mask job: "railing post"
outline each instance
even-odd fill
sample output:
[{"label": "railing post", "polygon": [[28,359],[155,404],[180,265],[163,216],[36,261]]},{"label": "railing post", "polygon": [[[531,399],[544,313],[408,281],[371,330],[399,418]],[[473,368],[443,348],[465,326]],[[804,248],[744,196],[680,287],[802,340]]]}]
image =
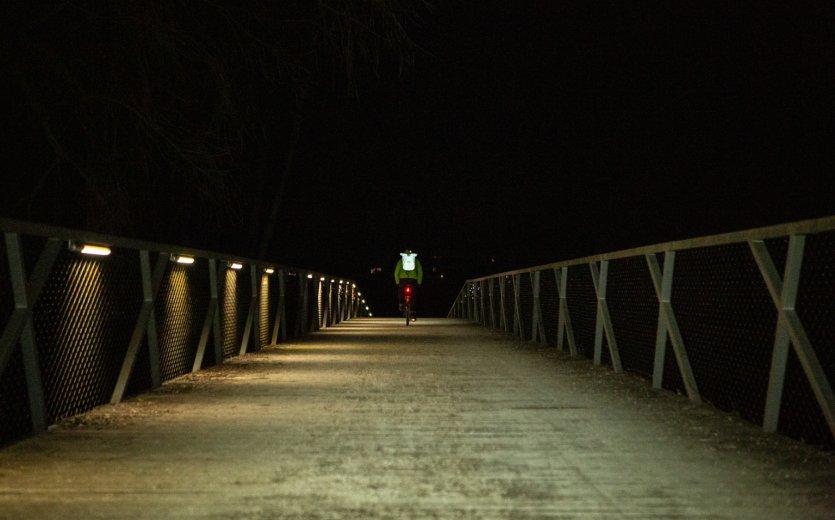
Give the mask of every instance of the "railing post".
[{"label": "railing post", "polygon": [[276,331],[280,332],[280,337],[283,342],[287,342],[286,305],[286,271],[283,269],[279,269],[279,302],[277,312],[276,327]]},{"label": "railing post", "polygon": [[250,267],[250,272],[251,298],[241,343],[239,350],[239,355],[244,355],[247,351],[249,343],[250,337],[253,336],[253,350],[260,350],[260,337],[258,333],[258,313],[257,313],[259,298],[259,288],[257,282],[257,275],[261,267],[253,263]]},{"label": "railing post", "polygon": [[[308,334],[314,332],[318,329],[318,304],[315,297],[316,290],[313,281],[313,277],[308,277],[306,283],[306,288],[305,292],[307,301],[305,305],[307,318],[306,329]],[[316,315],[312,316],[314,312]]]},{"label": "railing post", "polygon": [[467,282],[467,319],[470,321],[474,321],[474,314],[475,316],[474,308],[475,300],[473,292],[473,282]]},{"label": "railing post", "polygon": [[209,337],[213,330],[214,350],[215,362],[219,364],[222,360],[219,326],[218,291],[216,260],[212,258],[208,260],[209,272],[210,300],[203,323],[201,334],[192,368],[192,373],[200,370],[202,366]]},{"label": "railing post", "polygon": [[[149,254],[148,250],[140,250],[139,255],[142,280],[143,302],[122,365],[114,390],[111,396],[111,403],[115,404],[121,401],[123,397],[132,372],[141,343],[147,332],[149,334],[148,341],[150,350],[152,344],[156,347],[156,339],[155,332],[155,328],[149,325],[153,320],[153,313],[154,301],[162,280],[168,260],[168,254],[160,252],[153,274],[151,274]],[[149,352],[151,367],[152,385],[159,386],[159,359],[158,352],[153,352],[154,349]]]},{"label": "railing post", "polygon": [[803,325],[795,309],[805,243],[805,235],[790,235],[783,280],[781,278],[762,239],[748,242],[778,312],[778,320],[772,357],[763,426],[765,430],[771,432],[776,431],[778,425],[784,378],[789,345],[793,345],[798,358],[829,427],[831,434],[835,437],[835,395]]},{"label": "railing post", "polygon": [[333,299],[333,283],[331,280],[328,284],[328,309],[327,316],[328,326],[331,326],[335,324],[334,314]]},{"label": "railing post", "polygon": [[296,313],[296,322],[294,326],[294,337],[301,338],[305,330],[304,325],[306,308],[304,307],[305,293],[305,289],[306,277],[297,272],[298,288],[298,295],[296,303],[297,312]]},{"label": "railing post", "polygon": [[514,300],[513,334],[518,335],[524,340],[524,336],[522,324],[520,304],[520,274],[515,274],[512,276]]},{"label": "railing post", "polygon": [[698,387],[690,365],[684,343],[671,302],[671,295],[674,269],[675,251],[666,251],[664,258],[663,275],[658,263],[655,253],[646,255],[648,264],[659,303],[659,322],[657,330],[653,376],[653,388],[662,389],[664,360],[667,336],[669,335],[682,379],[690,401],[701,402]]},{"label": "railing post", "polygon": [[491,329],[495,329],[497,325],[496,323],[495,308],[493,301],[494,299],[494,292],[495,278],[489,278],[487,282],[488,286],[489,311],[489,315],[490,325]]},{"label": "railing post", "polygon": [[479,280],[479,316],[480,322],[483,327],[487,327],[487,314],[485,308],[485,296],[486,292],[485,288],[486,282],[483,280]]},{"label": "railing post", "polygon": [[567,337],[569,345],[569,351],[571,356],[578,356],[573,329],[567,302],[568,266],[560,268],[554,268],[555,281],[557,285],[557,289],[559,296],[558,325],[557,349],[564,352],[564,343],[563,338]]},{"label": "railing post", "polygon": [[[41,433],[45,431],[47,426],[47,418],[44,393],[36,342],[32,322],[31,310],[43,284],[40,280],[27,283],[25,269],[19,236],[15,233],[6,233],[5,237],[15,308],[14,314],[18,315],[19,329],[14,335],[19,336],[29,403],[32,427],[34,433]],[[17,337],[15,337],[10,346],[2,349],[10,353],[4,358],[8,359]],[[2,374],[6,360],[0,365],[0,374]],[[50,268],[54,261],[54,257],[48,263]],[[49,242],[45,253],[51,248]],[[6,339],[6,330],[2,339]]]},{"label": "railing post", "polygon": [[508,325],[506,315],[505,303],[506,287],[506,277],[499,277],[500,308],[501,318],[501,328],[506,334],[508,331]]},{"label": "railing post", "polygon": [[608,271],[608,261],[604,260],[600,262],[599,270],[595,261],[589,264],[594,285],[597,297],[597,312],[595,332],[594,355],[594,365],[600,365],[602,360],[602,343],[604,330],[606,336],[608,349],[613,366],[615,372],[622,372],[622,366],[609,312],[606,298]]},{"label": "railing post", "polygon": [[541,271],[534,271],[530,273],[532,286],[533,296],[532,327],[532,333],[531,340],[543,344],[547,343],[541,309]]}]

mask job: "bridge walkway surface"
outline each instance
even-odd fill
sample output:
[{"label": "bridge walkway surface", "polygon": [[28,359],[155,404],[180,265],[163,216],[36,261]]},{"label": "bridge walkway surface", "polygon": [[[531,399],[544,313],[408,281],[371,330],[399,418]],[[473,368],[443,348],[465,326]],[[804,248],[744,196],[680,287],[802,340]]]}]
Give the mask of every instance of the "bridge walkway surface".
[{"label": "bridge walkway surface", "polygon": [[5,518],[726,518],[833,518],[835,503],[835,459],[831,454],[778,435],[762,433],[758,426],[671,393],[651,390],[649,382],[502,335],[458,320],[424,319],[409,327],[394,319],[355,319],[298,341],[272,347],[172,381],[157,390],[59,422],[49,432],[0,449],[0,517]]}]

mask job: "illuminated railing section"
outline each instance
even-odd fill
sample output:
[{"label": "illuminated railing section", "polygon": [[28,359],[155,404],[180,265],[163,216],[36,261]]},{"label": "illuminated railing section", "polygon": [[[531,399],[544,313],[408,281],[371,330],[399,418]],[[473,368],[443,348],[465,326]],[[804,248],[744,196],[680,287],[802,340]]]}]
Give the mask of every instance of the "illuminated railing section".
[{"label": "illuminated railing section", "polygon": [[643,247],[500,273],[466,281],[452,306],[448,317],[466,319],[516,336],[520,339],[551,346],[572,356],[585,357],[616,372],[632,371],[647,378],[654,388],[682,393],[695,403],[708,402],[721,409],[736,413],[772,432],[777,432],[835,449],[835,397],[832,389],[835,369],[835,217],[818,219]]},{"label": "illuminated railing section", "polygon": [[333,276],[275,263],[79,231],[1,219],[6,260],[0,268],[0,445],[40,431],[59,419],[160,386],[165,381],[242,354],[325,328],[361,315],[360,296],[354,283]]}]

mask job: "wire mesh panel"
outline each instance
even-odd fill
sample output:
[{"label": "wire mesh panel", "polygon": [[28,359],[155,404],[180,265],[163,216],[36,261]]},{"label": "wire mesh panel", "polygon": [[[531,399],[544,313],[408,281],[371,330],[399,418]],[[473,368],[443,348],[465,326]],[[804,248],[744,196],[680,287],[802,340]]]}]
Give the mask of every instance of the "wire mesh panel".
[{"label": "wire mesh panel", "polygon": [[238,355],[243,336],[250,300],[250,284],[249,273],[242,270],[226,269],[224,275],[224,280],[221,304],[221,314],[223,318],[221,322],[222,350],[224,359]]},{"label": "wire mesh panel", "polygon": [[198,261],[190,265],[171,264],[164,278],[155,301],[155,312],[160,359],[161,380],[166,381],[191,371],[209,301],[209,287],[208,262]]},{"label": "wire mesh panel", "polygon": [[64,251],[57,260],[34,310],[34,327],[41,365],[48,419],[52,421],[90,409],[109,400],[131,336],[142,300],[142,292],[137,251],[114,250],[112,255],[98,259],[83,258],[72,252]]},{"label": "wire mesh panel", "polygon": [[[5,240],[0,242],[0,323],[9,339],[0,376],[0,445],[19,439],[41,428],[44,418],[31,416],[27,383],[37,384],[37,380],[28,381],[20,345],[22,319],[30,312],[41,377],[47,424],[116,399],[152,388],[152,365],[163,382],[193,370],[198,346],[206,339],[202,367],[216,363],[215,345],[219,346],[223,357],[237,356],[252,303],[251,272],[228,269],[224,255],[190,253],[197,260],[188,266],[168,261],[170,248],[122,238],[0,219],[15,254],[20,243],[24,280],[14,280],[38,300],[29,299],[30,308],[16,306]],[[260,333],[248,343],[255,349],[269,343],[279,301],[279,277],[271,276],[260,280],[257,313],[252,316]],[[299,308],[298,279],[294,270],[289,269],[286,311],[293,331]],[[202,335],[215,289],[210,288],[209,262],[219,264],[217,311],[204,339]],[[161,276],[154,301],[145,303],[147,286],[143,282],[144,258],[150,253],[152,277]],[[318,294],[312,286],[308,303],[311,326],[321,307]],[[152,315],[159,358],[151,360],[148,334]],[[14,272],[20,271],[16,260]]]},{"label": "wire mesh panel", "polygon": [[568,270],[567,285],[567,304],[571,317],[578,352],[589,359],[593,359],[597,304],[597,299],[588,265],[573,266]]},{"label": "wire mesh panel", "polygon": [[654,355],[654,350],[659,308],[658,302],[645,257],[633,257],[610,262],[608,276],[607,301],[622,363],[624,370],[634,371],[646,377],[652,378]]},{"label": "wire mesh panel", "polygon": [[734,410],[747,419],[757,422],[762,420],[776,320],[776,310],[749,247],[744,243],[683,251],[676,255],[672,296],[672,305],[675,311],[690,361],[702,397],[722,410]]},{"label": "wire mesh panel", "polygon": [[317,281],[315,284],[316,304],[316,314],[318,321],[319,325],[326,325],[326,318],[325,314],[326,308],[326,300],[327,296],[325,288],[321,281]]},{"label": "wire mesh panel", "polygon": [[257,318],[259,323],[259,343],[258,348],[270,344],[271,340],[271,326],[274,313],[272,314],[271,299],[275,299],[271,292],[270,276],[266,274],[262,274],[259,283],[259,295],[258,314]]}]

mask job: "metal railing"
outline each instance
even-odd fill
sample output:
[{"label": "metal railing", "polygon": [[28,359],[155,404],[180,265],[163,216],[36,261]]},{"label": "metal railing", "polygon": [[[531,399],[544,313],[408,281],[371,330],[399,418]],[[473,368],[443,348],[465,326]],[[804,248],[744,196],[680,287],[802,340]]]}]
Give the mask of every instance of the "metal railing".
[{"label": "metal railing", "polygon": [[835,375],[835,216],[775,226],[648,246],[505,272],[465,281],[449,313],[449,317],[464,318],[539,343],[552,345],[575,356],[589,357],[596,365],[607,364],[616,372],[631,370],[651,379],[653,387],[682,392],[695,402],[706,401],[761,424],[768,433],[776,431],[817,444],[835,447],[835,405],[831,381]]},{"label": "metal railing", "polygon": [[[353,281],[285,265],[176,246],[145,242],[88,232],[0,219],[5,240],[0,246],[0,430],[0,444],[45,430],[50,423],[108,402],[115,403],[130,395],[157,388],[165,381],[245,353],[360,316],[361,294]],[[85,250],[85,245],[96,245],[99,249]]]}]

